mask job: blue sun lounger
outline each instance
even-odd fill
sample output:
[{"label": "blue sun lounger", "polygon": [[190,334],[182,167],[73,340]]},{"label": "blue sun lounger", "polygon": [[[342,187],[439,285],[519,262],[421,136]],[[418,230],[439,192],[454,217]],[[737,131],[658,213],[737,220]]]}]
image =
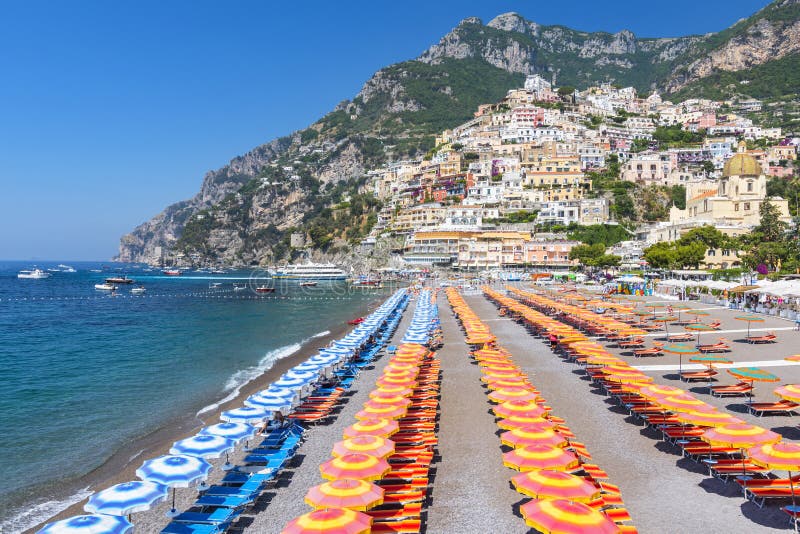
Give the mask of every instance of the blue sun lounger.
[{"label": "blue sun lounger", "polygon": [[197,524],[175,523],[174,522],[169,524],[160,532],[163,534],[218,534],[224,531],[217,526],[209,524]]},{"label": "blue sun lounger", "polygon": [[214,525],[220,528],[224,525],[227,525],[237,518],[242,510],[227,508],[216,508],[208,512],[184,512],[173,518],[173,523],[204,524]]},{"label": "blue sun lounger", "polygon": [[210,495],[202,494],[195,502],[195,506],[206,506],[218,508],[225,508],[236,509],[243,508],[250,505],[260,495],[260,491],[239,495],[237,494],[224,496],[216,495]]}]

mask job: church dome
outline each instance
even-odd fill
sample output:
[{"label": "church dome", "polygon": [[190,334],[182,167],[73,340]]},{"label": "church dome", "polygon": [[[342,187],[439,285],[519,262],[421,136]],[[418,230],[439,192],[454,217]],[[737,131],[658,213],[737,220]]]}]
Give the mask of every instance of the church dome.
[{"label": "church dome", "polygon": [[752,156],[739,152],[732,157],[724,164],[723,173],[723,177],[738,176],[759,176],[762,174],[762,170],[756,159]]}]

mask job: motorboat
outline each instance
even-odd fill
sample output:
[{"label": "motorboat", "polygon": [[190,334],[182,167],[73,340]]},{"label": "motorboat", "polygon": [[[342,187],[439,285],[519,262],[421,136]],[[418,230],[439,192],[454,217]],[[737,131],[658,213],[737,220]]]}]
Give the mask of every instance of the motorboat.
[{"label": "motorboat", "polygon": [[177,269],[168,269],[166,270],[162,270],[162,274],[169,276],[180,276],[183,272]]},{"label": "motorboat", "polygon": [[276,269],[273,274],[273,278],[296,280],[346,280],[347,275],[344,271],[333,264],[318,264],[309,262],[304,264],[296,264],[288,265]]},{"label": "motorboat", "polygon": [[19,271],[17,277],[21,279],[43,279],[51,277],[51,273],[42,270],[37,268],[30,270],[23,270]]},{"label": "motorboat", "polygon": [[357,325],[362,323],[365,319],[363,317],[359,317],[349,321],[348,320],[348,324],[351,325]]},{"label": "motorboat", "polygon": [[138,286],[140,287],[132,288],[130,291],[131,294],[143,294],[146,292],[146,288],[142,287],[144,286]]},{"label": "motorboat", "polygon": [[234,283],[233,285],[233,289],[235,292],[242,291],[246,290],[247,288],[246,284],[238,284]]},{"label": "motorboat", "polygon": [[210,271],[211,274],[226,274],[227,272],[228,271],[217,269],[215,269]]},{"label": "motorboat", "polygon": [[299,283],[299,287],[314,287],[318,285],[318,282],[314,281],[303,281]]},{"label": "motorboat", "polygon": [[209,284],[209,289],[215,289],[221,287],[222,283],[218,282],[214,282]]},{"label": "motorboat", "polygon": [[94,287],[96,290],[113,291],[118,289],[118,286],[108,283],[104,283],[100,284],[95,284]]},{"label": "motorboat", "polygon": [[133,284],[135,281],[132,279],[127,277],[127,275],[120,277],[110,277],[105,279],[105,282],[111,284]]},{"label": "motorboat", "polygon": [[259,286],[255,288],[256,293],[260,293],[263,294],[268,293],[272,293],[275,291],[275,287],[263,286]]},{"label": "motorboat", "polygon": [[61,268],[61,272],[68,273],[74,273],[78,272],[71,266],[63,264],[59,264],[58,267]]}]

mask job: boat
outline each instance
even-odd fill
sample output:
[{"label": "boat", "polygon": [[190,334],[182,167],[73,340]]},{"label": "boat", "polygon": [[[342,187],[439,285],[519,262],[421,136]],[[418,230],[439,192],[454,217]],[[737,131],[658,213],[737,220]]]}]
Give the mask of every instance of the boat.
[{"label": "boat", "polygon": [[347,274],[341,269],[332,264],[318,264],[309,262],[304,264],[297,264],[287,265],[274,271],[272,278],[296,280],[347,280]]},{"label": "boat", "polygon": [[218,288],[223,284],[219,282],[209,283],[209,289],[214,289]]},{"label": "boat", "polygon": [[103,271],[99,269],[90,269],[90,272],[96,273],[100,273]]},{"label": "boat", "polygon": [[67,273],[74,273],[78,272],[71,266],[63,264],[59,264],[58,267],[62,269],[62,272]]},{"label": "boat", "polygon": [[127,275],[120,277],[110,277],[105,279],[105,282],[111,284],[132,284],[136,281],[127,277]]},{"label": "boat", "polygon": [[52,275],[50,273],[37,268],[32,269],[34,270],[23,270],[19,271],[17,277],[21,279],[43,279],[48,278]]},{"label": "boat", "polygon": [[275,291],[275,287],[263,286],[259,286],[255,288],[256,293],[272,293]]},{"label": "boat", "polygon": [[318,282],[314,281],[303,281],[298,284],[301,287],[314,287],[318,285]]},{"label": "boat", "polygon": [[362,317],[358,317],[358,318],[348,321],[348,324],[351,325],[356,325],[361,324],[364,320],[364,318]]},{"label": "boat", "polygon": [[166,270],[162,270],[162,274],[169,276],[180,276],[183,272],[177,269],[168,269]]},{"label": "boat", "polygon": [[234,283],[233,286],[233,290],[236,291],[242,291],[247,289],[247,288],[246,284],[238,284]]},{"label": "boat", "polygon": [[210,271],[211,274],[225,274],[228,272],[224,270],[215,269]]},{"label": "boat", "polygon": [[142,287],[144,286],[138,286],[140,287],[132,288],[130,291],[131,294],[143,294],[146,292],[146,288]]},{"label": "boat", "polygon": [[96,284],[95,283],[94,288],[98,290],[111,291],[117,290],[118,288],[117,286],[109,283],[103,283],[101,284]]},{"label": "boat", "polygon": [[362,278],[351,281],[351,285],[357,287],[381,287],[381,280],[377,279]]}]

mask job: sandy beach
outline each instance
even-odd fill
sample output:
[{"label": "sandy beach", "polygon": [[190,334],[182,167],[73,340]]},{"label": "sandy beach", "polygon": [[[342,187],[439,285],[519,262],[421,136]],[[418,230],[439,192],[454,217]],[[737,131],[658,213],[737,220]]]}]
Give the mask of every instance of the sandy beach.
[{"label": "sandy beach", "polygon": [[[219,422],[219,414],[223,411],[241,406],[244,399],[256,392],[267,387],[288,369],[304,361],[332,341],[343,337],[353,326],[344,324],[331,329],[329,334],[309,341],[296,353],[276,361],[269,370],[243,386],[236,397],[212,410],[205,412],[198,417],[196,413],[204,406],[199,405],[192,412],[178,415],[169,423],[156,431],[132,441],[119,450],[96,469],[70,484],[69,488],[63,488],[64,494],[73,493],[82,488],[96,491],[124,481],[137,480],[135,471],[145,459],[167,454],[172,443],[195,434],[201,427]],[[133,514],[132,519],[137,532],[157,532],[168,523],[165,513],[170,507],[165,503],[149,511]],[[85,513],[83,507],[86,501],[82,500],[49,519],[24,532],[33,534],[47,522]],[[178,509],[186,509],[196,498],[196,491],[178,489],[176,504]],[[353,316],[366,315],[386,298],[382,295],[353,309]],[[218,468],[225,460],[221,459],[209,460],[215,467],[209,477],[209,485],[221,479],[223,472]],[[244,454],[239,447],[230,457],[232,463],[243,458]]]}]

